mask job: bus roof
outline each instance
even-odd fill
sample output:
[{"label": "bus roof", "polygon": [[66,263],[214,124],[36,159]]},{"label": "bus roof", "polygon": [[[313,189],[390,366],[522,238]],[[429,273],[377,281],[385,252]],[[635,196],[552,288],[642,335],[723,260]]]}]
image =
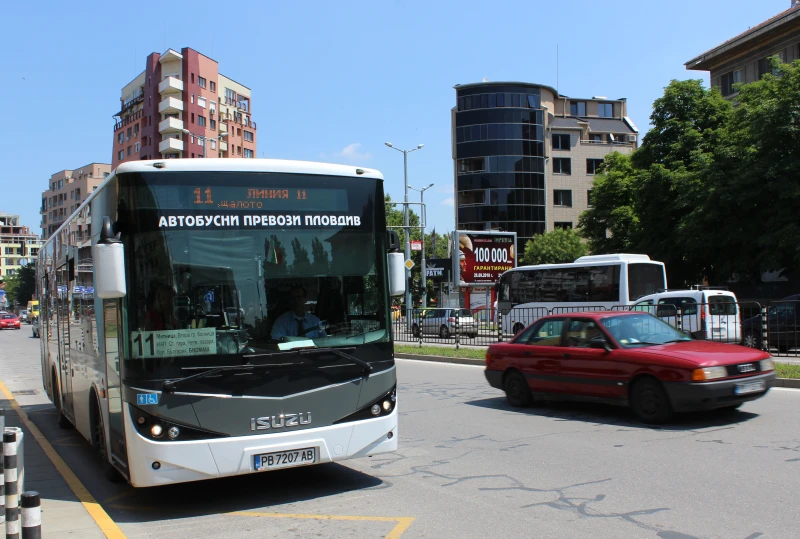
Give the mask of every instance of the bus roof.
[{"label": "bus roof", "polygon": [[662,265],[664,263],[651,260],[648,255],[628,254],[611,254],[609,255],[593,255],[581,257],[571,263],[530,265],[524,266],[519,266],[515,268],[509,269],[506,273],[518,271],[527,271],[541,269],[553,269],[577,267],[586,267],[600,265],[616,265],[624,263],[648,263]]},{"label": "bus roof", "polygon": [[[270,159],[218,158],[207,158],[203,159],[168,159],[131,161],[120,164],[115,170],[115,174],[135,172],[172,171],[179,172],[268,172],[344,176],[379,179],[383,179],[382,173],[377,170],[349,165],[344,165],[316,162]],[[160,169],[153,166],[157,163],[161,163]]]},{"label": "bus roof", "polygon": [[636,254],[629,254],[622,253],[618,254],[589,255],[580,257],[574,261],[575,263],[584,262],[609,261],[616,261],[639,262],[650,261],[651,259],[648,255]]}]

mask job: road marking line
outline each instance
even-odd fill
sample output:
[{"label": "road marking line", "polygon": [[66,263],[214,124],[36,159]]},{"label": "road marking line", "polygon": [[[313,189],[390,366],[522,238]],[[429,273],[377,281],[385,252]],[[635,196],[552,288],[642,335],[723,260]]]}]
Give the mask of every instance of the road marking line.
[{"label": "road marking line", "polygon": [[774,386],[770,389],[773,391],[800,391],[800,389],[796,388],[780,387],[776,387]]},{"label": "road marking line", "polygon": [[398,522],[386,537],[386,539],[398,539],[408,529],[415,519],[414,517],[378,517],[358,516],[336,515],[302,514],[293,514],[258,512],[233,512],[227,514],[237,516],[263,517],[272,518],[303,519],[324,520],[357,521],[390,522]]},{"label": "road marking line", "polygon": [[0,390],[10,402],[12,407],[52,463],[89,514],[107,538],[112,539],[126,539],[125,535],[94,498],[49,442],[21,408],[14,397],[0,379]]}]

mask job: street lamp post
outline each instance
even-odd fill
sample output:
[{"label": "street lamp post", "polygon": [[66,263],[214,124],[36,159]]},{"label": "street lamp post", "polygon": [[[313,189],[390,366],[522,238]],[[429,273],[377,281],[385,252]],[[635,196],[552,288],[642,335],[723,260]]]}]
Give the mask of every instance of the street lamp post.
[{"label": "street lamp post", "polygon": [[[425,232],[424,226],[422,229],[422,241],[421,264],[422,307],[427,308],[427,293],[426,270],[425,245],[425,240],[424,236]],[[435,185],[432,183],[422,189],[418,189],[411,186],[407,186],[411,189],[420,192],[421,200],[421,211],[425,213],[424,198],[424,192]]]},{"label": "street lamp post", "polygon": [[203,149],[203,158],[206,158],[206,146],[209,140],[220,140],[228,134],[227,132],[221,133],[216,137],[207,137],[200,135],[194,134],[188,129],[182,129],[182,133],[194,136],[196,138],[204,140]]},{"label": "street lamp post", "polygon": [[[410,261],[410,247],[409,224],[408,193],[408,188],[407,159],[408,153],[421,149],[425,144],[419,144],[416,148],[409,150],[402,150],[393,146],[391,142],[386,142],[385,145],[404,154],[404,223],[405,245],[405,259]],[[408,285],[410,274],[410,270],[406,267],[405,273],[406,283],[406,313],[407,325],[411,328],[411,309],[413,309],[411,289]]]}]

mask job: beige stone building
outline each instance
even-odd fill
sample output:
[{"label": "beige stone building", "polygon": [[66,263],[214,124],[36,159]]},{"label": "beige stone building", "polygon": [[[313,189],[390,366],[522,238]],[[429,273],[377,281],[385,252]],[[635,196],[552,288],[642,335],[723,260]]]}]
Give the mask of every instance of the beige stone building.
[{"label": "beige stone building", "polygon": [[729,99],[735,98],[736,92],[734,83],[749,83],[759,80],[773,69],[769,57],[775,57],[785,62],[792,62],[800,57],[800,0],[791,0],[789,9],[761,23],[692,59],[685,63],[686,70],[706,71],[710,72],[710,86],[719,88],[723,96]]},{"label": "beige stone building", "polygon": [[[103,163],[92,163],[75,169],[69,170],[63,170],[52,175],[48,183],[48,189],[42,193],[42,204],[40,209],[41,217],[42,240],[46,240],[78,207],[81,203],[111,172],[111,165]],[[88,223],[83,230],[75,230],[81,234],[89,234]]]},{"label": "beige stone building", "polygon": [[20,215],[7,213],[0,213],[0,280],[7,276],[14,275],[24,265],[35,259],[43,242],[29,227],[20,225]]}]

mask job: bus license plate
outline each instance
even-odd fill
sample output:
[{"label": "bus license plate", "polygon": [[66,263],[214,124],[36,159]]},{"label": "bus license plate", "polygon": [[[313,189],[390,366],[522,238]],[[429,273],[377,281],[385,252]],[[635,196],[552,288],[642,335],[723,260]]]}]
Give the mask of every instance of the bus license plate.
[{"label": "bus license plate", "polygon": [[757,381],[755,382],[743,383],[735,385],[734,391],[736,395],[740,395],[744,394],[764,391],[765,387],[765,383],[762,381]]},{"label": "bus license plate", "polygon": [[256,471],[312,464],[317,462],[317,448],[306,448],[302,449],[261,454],[254,456],[254,468]]}]

